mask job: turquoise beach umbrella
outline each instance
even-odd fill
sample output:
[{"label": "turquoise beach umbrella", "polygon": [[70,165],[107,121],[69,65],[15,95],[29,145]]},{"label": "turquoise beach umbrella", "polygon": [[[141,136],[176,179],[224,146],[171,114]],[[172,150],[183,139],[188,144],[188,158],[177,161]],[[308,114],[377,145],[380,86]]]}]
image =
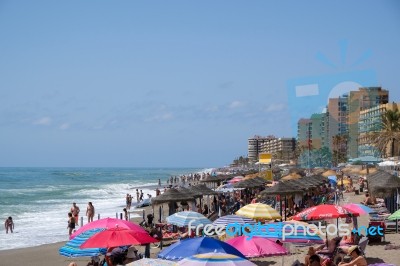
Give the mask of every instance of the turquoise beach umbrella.
[{"label": "turquoise beach umbrella", "polygon": [[106,254],[107,249],[103,248],[93,248],[81,249],[80,247],[84,242],[97,233],[105,230],[105,228],[95,228],[97,229],[92,229],[84,232],[76,236],[76,237],[69,241],[63,246],[59,249],[59,254],[66,257],[86,257],[97,256],[102,254]]}]

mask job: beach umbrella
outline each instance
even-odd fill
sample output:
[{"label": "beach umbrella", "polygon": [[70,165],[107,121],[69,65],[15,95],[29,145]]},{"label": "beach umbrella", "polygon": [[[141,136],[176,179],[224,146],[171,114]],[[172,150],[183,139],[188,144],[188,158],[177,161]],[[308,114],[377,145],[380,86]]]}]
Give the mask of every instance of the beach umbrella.
[{"label": "beach umbrella", "polygon": [[395,220],[400,219],[400,210],[397,210],[397,211],[390,215],[387,219],[390,220]]},{"label": "beach umbrella", "polygon": [[371,208],[362,204],[348,203],[350,204],[346,204],[342,206],[347,209],[351,212],[354,213],[358,213],[359,215],[364,214],[368,214],[372,212],[374,212],[375,211]]},{"label": "beach umbrella", "polygon": [[139,232],[141,232],[145,233],[146,231],[141,227],[140,226],[129,221],[113,218],[106,218],[98,220],[97,220],[87,224],[83,226],[75,232],[70,236],[70,239],[72,239],[78,235],[88,230],[99,228],[107,229],[116,227],[130,229]]},{"label": "beach umbrella", "polygon": [[180,227],[188,226],[191,221],[193,226],[197,226],[201,224],[204,226],[208,224],[209,224],[213,223],[203,215],[197,212],[189,211],[182,211],[184,212],[179,212],[169,216],[166,219],[167,222],[171,224],[176,225]]},{"label": "beach umbrella", "polygon": [[229,239],[225,242],[231,245],[237,249],[244,255],[248,258],[261,257],[274,256],[287,255],[288,251],[282,246],[278,244],[273,241],[266,238],[255,236],[248,240],[248,236],[240,236]]},{"label": "beach umbrella", "polygon": [[281,217],[277,211],[270,206],[266,204],[258,203],[252,203],[254,204],[249,204],[243,207],[236,212],[237,215],[244,216],[253,219],[273,220],[277,219],[281,219]]},{"label": "beach umbrella", "polygon": [[158,259],[142,258],[142,259],[126,264],[126,266],[170,266],[177,265],[175,262],[167,260]]},{"label": "beach umbrella", "polygon": [[66,257],[86,257],[97,256],[102,254],[106,254],[107,249],[103,248],[93,248],[81,249],[80,246],[87,240],[92,236],[97,233],[106,230],[102,228],[98,228],[96,229],[92,229],[84,232],[78,235],[74,238],[70,240],[63,246],[59,249],[59,254]]},{"label": "beach umbrella", "polygon": [[227,216],[223,216],[214,221],[213,224],[215,226],[222,226],[226,227],[229,224],[237,223],[238,224],[255,224],[256,222],[252,219],[243,216],[235,215],[225,215]]},{"label": "beach umbrella", "polygon": [[195,255],[184,259],[178,262],[177,265],[192,266],[207,266],[212,265],[217,266],[221,265],[226,266],[248,266],[257,265],[252,262],[248,261],[249,260],[234,255],[215,252],[211,252],[213,253],[208,253]]},{"label": "beach umbrella", "polygon": [[345,208],[341,206],[330,204],[323,204],[325,205],[320,205],[308,208],[292,217],[293,220],[317,220],[326,219],[339,218],[343,218],[351,216],[358,216],[358,213],[352,213],[348,210]]},{"label": "beach umbrella", "polygon": [[273,241],[277,241],[278,240],[282,242],[289,243],[309,244],[314,243],[325,243],[321,236],[321,232],[320,232],[315,228],[304,222],[295,221],[291,221],[279,222],[262,224],[258,227],[257,231],[253,236],[258,236],[269,239]]},{"label": "beach umbrella", "polygon": [[243,176],[237,176],[235,177],[228,181],[228,182],[232,184],[242,181],[244,178]]},{"label": "beach umbrella", "polygon": [[237,250],[237,249],[226,243],[222,241],[213,238],[207,237],[198,237],[194,238],[184,239],[179,241],[164,249],[158,254],[158,258],[170,260],[182,260],[182,259],[193,255],[211,252],[217,252],[235,255],[244,258],[246,257]]},{"label": "beach umbrella", "polygon": [[145,244],[158,242],[158,240],[150,236],[147,232],[145,233],[123,228],[119,228],[115,228],[107,229],[92,236],[79,247],[84,248],[105,248],[123,246]]}]

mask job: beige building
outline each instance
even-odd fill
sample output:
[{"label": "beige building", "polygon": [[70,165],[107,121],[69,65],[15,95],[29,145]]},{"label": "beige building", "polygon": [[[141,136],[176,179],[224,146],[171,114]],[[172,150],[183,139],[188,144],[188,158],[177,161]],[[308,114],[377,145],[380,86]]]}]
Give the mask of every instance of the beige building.
[{"label": "beige building", "polygon": [[268,153],[272,154],[272,158],[275,160],[283,160],[288,161],[294,158],[295,156],[294,151],[295,153],[296,145],[296,139],[294,138],[276,138],[272,139],[268,140],[270,141],[264,142],[261,146],[261,152],[264,153]]},{"label": "beige building", "polygon": [[267,142],[271,140],[276,138],[273,136],[261,137],[263,136],[255,136],[253,137],[248,139],[248,158],[250,163],[254,163],[258,161],[259,155],[261,152],[262,154],[262,145]]}]

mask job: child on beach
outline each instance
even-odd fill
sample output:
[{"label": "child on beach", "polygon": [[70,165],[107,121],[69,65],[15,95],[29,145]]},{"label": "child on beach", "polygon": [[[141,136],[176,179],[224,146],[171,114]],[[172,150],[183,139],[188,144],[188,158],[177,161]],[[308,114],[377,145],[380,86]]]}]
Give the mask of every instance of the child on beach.
[{"label": "child on beach", "polygon": [[75,218],[71,212],[69,212],[68,215],[69,219],[68,220],[68,224],[67,228],[69,229],[69,234],[70,236],[75,228]]},{"label": "child on beach", "polygon": [[8,234],[9,229],[11,233],[13,233],[14,225],[13,221],[11,216],[9,217],[5,220],[5,224],[3,225],[5,225],[6,233]]}]

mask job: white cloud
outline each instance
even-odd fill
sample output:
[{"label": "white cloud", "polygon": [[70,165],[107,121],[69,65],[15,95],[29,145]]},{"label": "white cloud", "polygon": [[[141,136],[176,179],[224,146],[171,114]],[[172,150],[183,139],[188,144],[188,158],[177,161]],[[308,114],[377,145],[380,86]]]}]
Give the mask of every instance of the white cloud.
[{"label": "white cloud", "polygon": [[70,124],[68,123],[64,123],[59,127],[61,130],[65,130],[69,128],[70,126]]},{"label": "white cloud", "polygon": [[33,124],[36,125],[42,125],[47,126],[51,124],[51,118],[49,117],[43,117],[39,119],[34,121]]},{"label": "white cloud", "polygon": [[156,115],[147,119],[144,120],[148,122],[157,121],[167,121],[173,119],[173,114],[169,112],[165,113],[164,113],[157,115]]},{"label": "white cloud", "polygon": [[230,108],[232,109],[241,107],[245,105],[245,103],[240,101],[234,101],[230,103],[229,108]]},{"label": "white cloud", "polygon": [[285,109],[287,107],[284,104],[280,103],[277,104],[273,103],[271,104],[269,104],[265,109],[266,112],[272,112],[281,111]]}]

